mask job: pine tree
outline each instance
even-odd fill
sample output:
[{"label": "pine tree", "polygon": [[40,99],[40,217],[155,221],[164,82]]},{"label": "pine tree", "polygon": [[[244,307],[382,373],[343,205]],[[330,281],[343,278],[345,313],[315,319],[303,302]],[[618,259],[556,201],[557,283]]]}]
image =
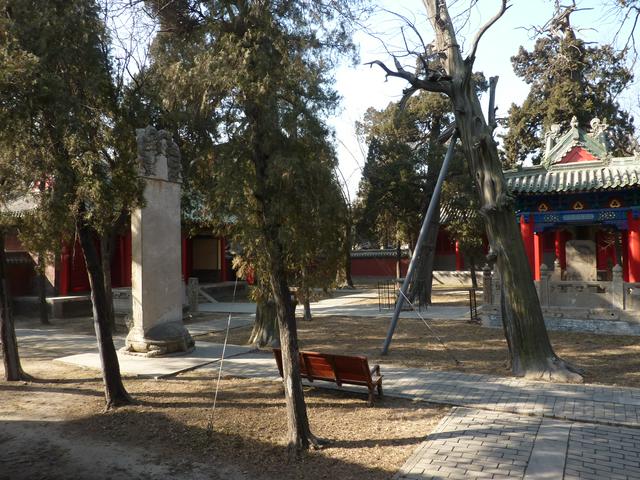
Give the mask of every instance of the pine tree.
[{"label": "pine tree", "polygon": [[577,37],[570,23],[570,10],[559,6],[553,21],[549,22],[550,27],[538,38],[532,51],[520,47],[518,54],[511,58],[516,75],[530,85],[530,90],[522,106],[511,105],[507,122],[508,132],[504,137],[504,147],[507,164],[511,165],[522,162],[531,155],[534,163],[539,163],[543,153],[544,133],[554,124],[560,124],[564,129],[568,128],[571,119],[575,114],[581,127],[587,127],[591,119],[597,117],[608,123],[613,155],[623,155],[629,146],[629,136],[634,133],[633,119],[620,105],[617,100],[620,93],[632,83],[633,75],[625,63],[625,52],[617,52],[609,45],[591,45]]},{"label": "pine tree", "polygon": [[94,320],[105,385],[106,409],[132,401],[122,383],[118,361],[111,335],[107,291],[104,280],[102,261],[96,247],[97,238],[112,227],[115,219],[141,202],[142,186],[137,176],[135,140],[120,104],[120,93],[114,84],[109,42],[97,3],[91,0],[56,0],[44,3],[33,0],[1,0],[0,5],[2,24],[0,38],[0,159],[12,164],[22,184],[28,188],[46,184],[37,196],[39,204],[31,223],[57,241],[75,236],[79,239],[88,269]]},{"label": "pine tree", "polygon": [[[331,246],[328,213],[335,204],[327,194],[340,197],[330,172],[335,160],[328,146],[328,132],[322,118],[336,105],[337,96],[330,86],[328,75],[339,56],[352,51],[347,25],[336,9],[346,9],[351,2],[304,0],[296,2],[227,0],[220,2],[147,2],[160,20],[160,32],[152,48],[154,62],[149,73],[158,76],[157,84],[162,85],[162,118],[176,123],[181,142],[191,144],[194,197],[204,213],[242,246],[244,257],[254,264],[260,281],[274,301],[284,365],[284,381],[288,423],[288,445],[293,454],[320,444],[318,439],[311,433],[300,378],[295,314],[289,287],[296,279],[291,272],[316,261],[324,261],[317,247]],[[180,116],[180,112],[193,112],[196,122]]]}]

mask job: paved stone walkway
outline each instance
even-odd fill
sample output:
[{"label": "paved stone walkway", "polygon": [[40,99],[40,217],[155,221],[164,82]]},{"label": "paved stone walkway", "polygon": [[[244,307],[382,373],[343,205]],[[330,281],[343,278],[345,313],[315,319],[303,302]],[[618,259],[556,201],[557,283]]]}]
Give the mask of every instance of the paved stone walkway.
[{"label": "paved stone walkway", "polygon": [[557,419],[579,421],[595,421],[602,424],[622,426],[640,427],[640,389],[587,385],[555,384],[527,381],[511,378],[446,371],[431,371],[421,369],[383,366],[385,391],[392,395],[440,403],[519,414],[540,416]]},{"label": "paved stone walkway", "polygon": [[400,480],[491,478],[496,479],[567,479],[640,479],[640,430],[635,429],[552,420],[533,416],[521,416],[496,412],[456,407],[427,438],[413,454],[393,479]]}]

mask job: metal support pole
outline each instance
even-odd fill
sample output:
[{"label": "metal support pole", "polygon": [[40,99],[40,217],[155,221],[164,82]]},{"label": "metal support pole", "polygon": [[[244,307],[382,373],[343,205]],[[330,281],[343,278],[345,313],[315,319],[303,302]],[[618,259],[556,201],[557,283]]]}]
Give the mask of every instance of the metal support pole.
[{"label": "metal support pole", "polygon": [[450,161],[453,155],[454,147],[458,137],[457,132],[453,132],[438,178],[427,212],[423,221],[419,235],[406,275],[396,302],[395,308],[387,335],[382,350],[382,355],[386,355],[388,351],[404,302],[405,297],[414,272],[416,260],[419,257],[421,248],[428,231],[428,227],[431,222],[436,210],[438,204],[443,182],[448,170]]}]

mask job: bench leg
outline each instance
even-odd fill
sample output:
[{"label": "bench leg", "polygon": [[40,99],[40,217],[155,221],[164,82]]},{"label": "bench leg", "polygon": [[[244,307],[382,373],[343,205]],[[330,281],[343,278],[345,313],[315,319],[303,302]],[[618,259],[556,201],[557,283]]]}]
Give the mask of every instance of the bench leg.
[{"label": "bench leg", "polygon": [[373,407],[374,405],[374,392],[373,388],[371,389],[369,389],[368,400],[368,407]]}]

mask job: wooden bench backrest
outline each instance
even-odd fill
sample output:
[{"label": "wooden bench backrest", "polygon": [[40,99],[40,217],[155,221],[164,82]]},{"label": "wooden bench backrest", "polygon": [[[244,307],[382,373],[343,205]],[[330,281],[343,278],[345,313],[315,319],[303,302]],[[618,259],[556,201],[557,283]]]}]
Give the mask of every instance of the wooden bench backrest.
[{"label": "wooden bench backrest", "polygon": [[[301,375],[313,379],[336,381],[339,385],[343,383],[371,384],[372,382],[370,371],[367,358],[363,356],[349,356],[300,351],[300,361]],[[280,349],[273,349],[281,376],[283,375],[281,353]]]}]

